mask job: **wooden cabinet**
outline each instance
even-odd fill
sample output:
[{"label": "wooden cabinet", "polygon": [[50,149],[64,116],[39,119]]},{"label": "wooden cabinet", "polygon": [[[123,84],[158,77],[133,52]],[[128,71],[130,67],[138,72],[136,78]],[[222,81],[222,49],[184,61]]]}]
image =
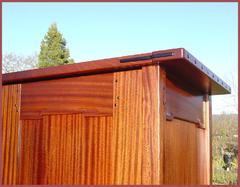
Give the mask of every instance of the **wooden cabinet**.
[{"label": "wooden cabinet", "polygon": [[3,144],[3,184],[76,184],[83,185],[150,184],[211,184],[211,95],[230,93],[230,88],[224,82],[204,66],[184,49],[172,49],[145,54],[80,63],[48,68],[7,74],[3,75],[3,126]]}]

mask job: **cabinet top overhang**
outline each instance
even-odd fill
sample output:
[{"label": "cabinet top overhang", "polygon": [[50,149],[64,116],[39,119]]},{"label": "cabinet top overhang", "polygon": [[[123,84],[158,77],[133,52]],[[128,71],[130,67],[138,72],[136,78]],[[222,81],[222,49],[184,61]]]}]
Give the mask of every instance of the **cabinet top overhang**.
[{"label": "cabinet top overhang", "polygon": [[7,73],[2,76],[3,85],[37,81],[76,76],[100,73],[119,71],[123,70],[139,68],[143,66],[149,65],[158,64],[165,69],[167,73],[171,73],[181,79],[188,84],[194,87],[204,94],[208,93],[209,95],[227,94],[231,93],[231,88],[227,84],[204,65],[186,50],[183,48],[178,48],[174,49],[164,50],[154,52],[113,58],[90,61],[59,66],[23,71],[19,72]]}]

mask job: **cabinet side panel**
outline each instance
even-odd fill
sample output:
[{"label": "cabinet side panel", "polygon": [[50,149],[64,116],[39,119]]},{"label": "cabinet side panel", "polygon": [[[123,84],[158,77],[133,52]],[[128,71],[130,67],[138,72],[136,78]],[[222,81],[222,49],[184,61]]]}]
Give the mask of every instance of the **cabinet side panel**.
[{"label": "cabinet side panel", "polygon": [[3,86],[2,112],[2,160],[3,172],[2,183],[5,184],[13,185],[17,183],[17,176],[18,154],[18,139],[19,123],[20,115],[19,111],[20,111],[21,89],[21,85],[19,84],[14,84],[16,85],[11,85]]},{"label": "cabinet side panel", "polygon": [[116,185],[119,184],[123,185],[140,184],[142,183],[142,160],[144,156],[142,152],[143,144],[142,138],[143,134],[142,115],[142,70],[133,70],[129,71],[125,71],[119,72],[114,73],[114,95],[113,102],[114,100],[113,119],[114,128],[113,130],[115,139],[113,141],[117,151],[112,154],[116,154],[114,168],[110,169],[114,173],[114,178],[112,183]]},{"label": "cabinet side panel", "polygon": [[165,143],[164,162],[165,166],[164,177],[164,183],[167,184],[211,184],[211,152],[210,133],[209,118],[205,122],[205,129],[199,128],[193,123],[175,119],[172,121],[167,121],[165,128]]},{"label": "cabinet side panel", "polygon": [[[166,102],[169,107],[168,115],[171,114],[168,118],[164,130],[164,184],[174,184],[178,185],[183,184],[211,184],[211,140],[210,136],[211,126],[210,127],[211,119],[211,104],[208,95],[204,95],[196,91],[194,94],[193,89],[195,88],[187,88],[187,85],[184,90],[181,90],[185,87],[180,87],[177,82],[169,82],[167,79],[167,94],[172,94],[167,96]],[[181,100],[178,95],[184,95]],[[196,119],[200,119],[198,124]],[[175,99],[176,103],[171,101]]]},{"label": "cabinet side panel", "polygon": [[164,162],[165,166],[164,177],[164,184],[173,184],[177,185],[184,184],[198,184],[198,170],[197,165],[198,167],[197,148],[197,133],[195,125],[189,122],[184,121],[176,119],[172,121],[167,121],[165,129],[165,141],[164,158],[165,158]]}]

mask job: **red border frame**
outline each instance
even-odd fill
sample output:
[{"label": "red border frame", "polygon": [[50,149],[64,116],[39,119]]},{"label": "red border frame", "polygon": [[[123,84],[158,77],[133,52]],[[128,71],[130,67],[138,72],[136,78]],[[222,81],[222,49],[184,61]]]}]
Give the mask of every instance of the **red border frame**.
[{"label": "red border frame", "polygon": [[[12,0],[3,0],[0,3],[0,16],[1,20],[0,33],[1,34],[0,39],[1,43],[0,48],[0,71],[2,68],[2,2],[216,2],[233,2],[238,3],[238,25],[240,25],[240,21],[239,17],[240,13],[240,8],[239,1],[237,0],[215,0],[217,1],[211,0],[198,0],[194,1],[188,0],[168,0],[170,1],[162,0],[152,0],[148,1],[144,0],[129,0],[131,1],[125,0],[113,1],[109,1],[103,0],[105,1],[89,0],[91,1],[72,0],[68,1],[64,0],[49,0],[51,1],[45,0],[35,0],[37,1],[25,0],[20,1]],[[2,120],[1,121],[0,130],[0,160],[2,160]],[[0,162],[0,181],[2,181],[2,162]],[[2,84],[0,86],[0,100],[2,100]],[[238,168],[238,183],[239,185],[240,176],[239,167]],[[238,73],[239,75],[240,70],[239,63],[239,58],[238,60]],[[1,118],[2,119],[2,110],[0,110],[0,120]],[[240,85],[240,80],[238,75],[238,85],[239,87]],[[1,72],[0,77],[1,83],[2,81],[2,70]],[[239,155],[238,158],[238,166],[239,166],[240,160]],[[239,143],[240,142],[238,138],[238,149],[240,148]],[[238,103],[240,98],[239,93],[238,94]],[[240,128],[238,128],[238,134],[240,134]],[[239,38],[240,37],[240,33],[238,31],[238,38]],[[238,121],[240,120],[240,116],[238,115]],[[238,48],[238,53],[240,52],[240,48]],[[238,43],[239,44],[240,44],[240,40],[238,39]],[[2,106],[2,102],[0,102],[0,106]],[[238,114],[239,112],[240,110],[238,106]],[[234,185],[227,185],[230,186],[236,186]],[[192,185],[195,186],[200,186],[198,185]]]}]

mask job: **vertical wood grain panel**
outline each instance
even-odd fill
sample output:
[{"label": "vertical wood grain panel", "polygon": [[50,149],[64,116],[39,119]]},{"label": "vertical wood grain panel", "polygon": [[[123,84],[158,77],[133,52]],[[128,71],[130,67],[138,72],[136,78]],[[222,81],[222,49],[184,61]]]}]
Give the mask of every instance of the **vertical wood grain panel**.
[{"label": "vertical wood grain panel", "polygon": [[40,141],[39,134],[40,130],[41,122],[40,120],[26,120],[22,122],[21,127],[21,150],[24,151],[20,156],[19,178],[18,179],[20,184],[37,184],[38,175],[38,167],[41,167],[39,163],[40,160],[41,162],[41,158],[39,154],[39,139]]},{"label": "vertical wood grain panel", "polygon": [[129,184],[142,184],[142,177],[142,148],[143,144],[142,135],[143,128],[142,119],[142,92],[143,94],[142,85],[142,70],[132,70],[130,71],[126,71],[118,72],[114,73],[114,92],[113,127],[114,139],[112,142],[116,149],[112,155],[112,158],[115,158],[115,168],[110,169],[114,174],[114,180],[113,184],[122,184],[120,185]]},{"label": "vertical wood grain panel", "polygon": [[3,86],[3,90],[2,111],[2,136],[3,134],[2,141],[2,158],[3,172],[2,183],[5,184],[9,184],[13,185],[17,183],[17,174],[18,166],[17,168],[18,162],[17,163],[18,157],[18,137],[19,123],[20,115],[19,110],[20,112],[21,89],[21,85],[20,84],[16,84],[14,85],[9,85]]},{"label": "vertical wood grain panel", "polygon": [[21,150],[19,184],[61,184],[65,185],[80,184],[89,184],[94,185],[105,184],[109,184],[111,175],[110,171],[111,161],[111,146],[109,145],[112,139],[112,116],[86,116],[82,114],[55,114],[53,115],[44,115],[42,120],[22,120],[21,131]]},{"label": "vertical wood grain panel", "polygon": [[165,174],[164,181],[165,184],[197,184],[197,179],[198,171],[197,164],[198,160],[197,149],[198,149],[197,144],[197,130],[195,125],[189,122],[182,121],[177,119],[173,121],[167,121],[165,128],[165,148],[164,152],[165,156],[164,155],[165,160],[164,161],[165,167],[164,176]]},{"label": "vertical wood grain panel", "polygon": [[212,116],[211,109],[211,96],[205,95],[203,103],[203,117],[204,121],[203,121],[205,129],[198,128],[200,129],[197,129],[197,133],[198,145],[197,143],[198,151],[198,163],[197,161],[198,167],[198,184],[203,184],[207,185],[211,184],[211,180],[212,173],[211,169],[212,165],[211,160],[211,134],[211,114]]},{"label": "vertical wood grain panel", "polygon": [[[211,103],[208,96],[204,97],[198,95],[197,97],[205,98],[205,100],[192,100],[192,96],[190,94],[189,97],[178,101],[184,108],[178,108],[178,110],[186,110],[187,106],[191,104],[191,107],[194,107],[198,114],[204,116],[200,118],[203,119],[203,125],[200,125],[205,128],[199,128],[200,126],[192,122],[188,122],[183,120],[178,119],[174,119],[171,121],[167,121],[164,126],[164,180],[164,184],[211,184],[211,146],[210,144],[211,140],[210,136],[211,128]],[[181,90],[177,89],[171,91],[173,92],[181,92]],[[201,101],[202,106],[199,107],[199,102]],[[191,115],[191,109],[187,113]],[[180,102],[186,102],[183,104]],[[173,86],[170,87],[174,88]]]},{"label": "vertical wood grain panel", "polygon": [[111,162],[110,153],[111,155],[111,146],[109,146],[110,142],[112,138],[110,129],[112,128],[112,117],[95,117],[93,116],[89,117],[85,117],[87,130],[86,132],[87,136],[87,145],[86,154],[87,160],[86,164],[87,168],[84,172],[86,171],[86,183],[83,184],[100,185],[105,185],[110,184],[110,178],[112,175],[110,170]]},{"label": "vertical wood grain panel", "polygon": [[160,68],[157,64],[156,65],[143,67],[143,125],[143,131],[144,135],[143,136],[144,145],[143,150],[144,154],[143,155],[143,167],[142,184],[161,184],[161,170],[162,166],[160,158],[161,153],[160,134],[161,136],[160,125],[160,84]]},{"label": "vertical wood grain panel", "polygon": [[166,113],[167,109],[166,104],[166,96],[167,98],[166,91],[166,71],[162,68],[160,68],[159,83],[159,95],[160,101],[159,99],[160,121],[160,159],[160,184],[164,184],[164,175],[165,167],[167,167],[164,162],[165,158],[164,149],[164,145],[166,133],[165,134],[166,118]]}]

